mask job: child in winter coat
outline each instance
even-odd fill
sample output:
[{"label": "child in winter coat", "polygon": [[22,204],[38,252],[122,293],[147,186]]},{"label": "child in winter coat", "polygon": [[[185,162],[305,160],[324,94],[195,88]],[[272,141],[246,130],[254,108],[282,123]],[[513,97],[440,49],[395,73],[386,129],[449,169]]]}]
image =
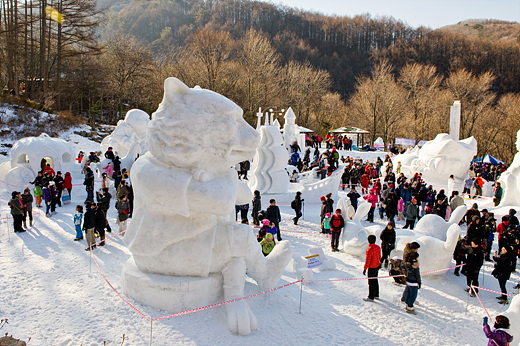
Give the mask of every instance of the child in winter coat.
[{"label": "child in winter coat", "polygon": [[341,210],[337,209],[335,213],[330,219],[329,225],[331,232],[331,247],[333,252],[338,252],[339,240],[341,232],[341,231],[345,225],[344,219],[343,218],[341,214]]},{"label": "child in winter coat", "polygon": [[371,203],[371,207],[368,213],[367,217],[367,221],[372,222],[373,222],[374,217],[374,213],[379,197],[375,194],[374,189],[370,189],[369,194],[363,197],[369,203]]},{"label": "child in winter coat", "polygon": [[406,287],[401,299],[402,302],[406,304],[406,312],[413,314],[416,314],[415,310],[413,305],[417,297],[418,290],[421,288],[421,281],[418,258],[418,253],[412,253],[410,257],[410,266],[406,267]]},{"label": "child in winter coat", "polygon": [[274,248],[275,246],[274,238],[272,234],[271,233],[267,233],[265,237],[260,243],[260,244],[262,247],[262,252],[264,255],[265,256],[269,255]]},{"label": "child in winter coat", "polygon": [[73,241],[78,241],[83,239],[82,226],[81,228],[83,217],[83,206],[79,205],[77,205],[76,209],[76,213],[74,216],[74,222],[76,233],[76,237]]},{"label": "child in winter coat", "polygon": [[488,342],[488,346],[506,346],[510,344],[513,340],[513,336],[508,333],[503,329],[509,329],[510,325],[509,319],[506,316],[500,315],[496,317],[494,327],[495,328],[492,332],[488,324],[488,318],[487,316],[483,318],[483,329],[486,336],[489,340]]},{"label": "child in winter coat", "polygon": [[35,183],[35,185],[33,189],[34,196],[36,201],[36,207],[41,208],[42,197],[43,195],[42,189],[39,183]]},{"label": "child in winter coat", "polygon": [[405,220],[404,213],[404,208],[405,204],[403,198],[399,198],[398,205],[398,216],[397,221]]},{"label": "child in winter coat", "polygon": [[330,227],[331,214],[330,213],[326,213],[324,218],[322,222],[322,233],[325,234],[331,234]]}]

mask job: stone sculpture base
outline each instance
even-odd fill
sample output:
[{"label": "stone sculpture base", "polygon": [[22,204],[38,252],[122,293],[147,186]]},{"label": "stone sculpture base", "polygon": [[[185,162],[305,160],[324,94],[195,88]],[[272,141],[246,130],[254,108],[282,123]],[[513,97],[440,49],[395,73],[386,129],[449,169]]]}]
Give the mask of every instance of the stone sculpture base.
[{"label": "stone sculpture base", "polygon": [[151,306],[155,308],[175,313],[220,302],[223,300],[223,279],[221,274],[211,274],[207,277],[183,277],[167,276],[156,274],[145,273],[139,270],[132,257],[126,263],[123,269],[121,279],[121,283],[124,294],[144,305]]}]

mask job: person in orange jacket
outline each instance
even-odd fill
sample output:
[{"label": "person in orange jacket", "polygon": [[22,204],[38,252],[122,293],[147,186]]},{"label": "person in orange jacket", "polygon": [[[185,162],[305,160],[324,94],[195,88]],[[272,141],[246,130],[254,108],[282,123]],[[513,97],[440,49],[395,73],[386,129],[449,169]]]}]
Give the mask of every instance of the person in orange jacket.
[{"label": "person in orange jacket", "polygon": [[381,247],[375,244],[376,240],[376,235],[369,235],[367,239],[369,243],[369,247],[366,251],[366,257],[364,267],[363,274],[368,276],[369,293],[367,298],[363,299],[368,302],[372,302],[376,299],[379,299],[379,287],[377,278],[380,267],[381,253]]}]

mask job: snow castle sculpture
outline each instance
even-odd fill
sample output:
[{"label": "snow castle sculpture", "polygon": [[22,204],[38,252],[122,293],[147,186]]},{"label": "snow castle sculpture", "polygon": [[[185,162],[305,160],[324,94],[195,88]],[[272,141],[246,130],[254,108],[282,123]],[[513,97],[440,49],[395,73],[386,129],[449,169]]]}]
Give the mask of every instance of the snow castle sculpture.
[{"label": "snow castle sculpture", "polygon": [[4,181],[6,190],[11,191],[14,186],[24,186],[36,176],[38,171],[42,170],[42,158],[56,171],[60,170],[64,171],[70,169],[74,163],[74,152],[71,144],[64,140],[59,138],[52,138],[44,132],[40,136],[23,138],[15,142],[10,152],[11,162],[5,162],[0,165],[0,180]]},{"label": "snow castle sculpture", "polygon": [[516,153],[512,163],[507,170],[500,175],[499,182],[501,183],[504,193],[504,194],[501,200],[500,206],[513,205],[520,205],[520,129],[517,133],[517,137],[516,146],[518,152]]},{"label": "snow castle sculpture", "polygon": [[301,143],[299,127],[296,124],[296,117],[291,107],[290,106],[284,117],[285,121],[284,128],[284,145],[286,149],[290,152],[290,146],[297,142],[301,146],[305,143]]},{"label": "snow castle sculpture", "polygon": [[287,149],[284,146],[284,140],[280,132],[279,128],[270,121],[269,117],[266,113],[265,125],[259,127],[260,137],[260,142],[253,159],[252,171],[250,183],[251,190],[258,190],[263,194],[277,194],[287,192],[289,187],[289,178],[286,170],[285,170],[289,156]]},{"label": "snow castle sculpture", "polygon": [[[146,136],[149,152],[136,161],[131,172],[135,198],[134,215],[124,239],[133,256],[123,268],[122,286],[125,293],[141,303],[165,310],[177,312],[243,296],[246,272],[263,288],[272,287],[279,279],[285,267],[292,257],[292,249],[287,241],[279,242],[269,256],[265,258],[250,226],[238,224],[230,218],[236,205],[251,201],[251,192],[245,184],[238,180],[232,166],[251,157],[258,143],[259,134],[244,121],[241,108],[228,99],[214,92],[196,87],[191,89],[176,78],[167,78],[164,85],[164,97],[148,127]],[[245,336],[257,327],[257,322],[245,300],[226,304],[229,330]]]}]

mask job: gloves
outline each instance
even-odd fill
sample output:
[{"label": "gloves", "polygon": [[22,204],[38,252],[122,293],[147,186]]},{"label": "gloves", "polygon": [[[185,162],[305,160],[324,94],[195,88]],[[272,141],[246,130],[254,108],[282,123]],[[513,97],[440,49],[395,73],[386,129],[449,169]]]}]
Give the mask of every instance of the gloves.
[{"label": "gloves", "polygon": [[486,325],[488,322],[488,318],[486,315],[483,319],[483,325]]},{"label": "gloves", "polygon": [[366,275],[366,270],[363,270],[363,275]]}]

